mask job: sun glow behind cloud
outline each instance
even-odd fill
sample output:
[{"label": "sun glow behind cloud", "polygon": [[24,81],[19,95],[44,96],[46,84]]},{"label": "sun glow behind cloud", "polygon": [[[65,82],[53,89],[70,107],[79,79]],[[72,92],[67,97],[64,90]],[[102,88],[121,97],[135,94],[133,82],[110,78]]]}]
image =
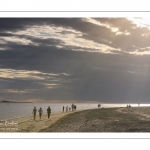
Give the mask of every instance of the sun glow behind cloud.
[{"label": "sun glow behind cloud", "polygon": [[[61,44],[57,43],[57,47],[60,48],[65,48],[69,47],[70,49],[71,45],[73,47],[72,50],[77,51],[99,52],[106,53],[112,53],[114,52],[110,50],[114,49],[111,46],[104,44],[99,43],[92,40],[90,40],[83,38],[84,34],[85,36],[86,34],[79,31],[75,30],[71,28],[58,27],[45,25],[41,26],[33,26],[24,30],[17,31],[14,36],[12,37],[1,37],[0,41],[6,44],[6,46],[5,48],[1,48],[0,50],[11,49],[11,47],[8,47],[7,44],[8,43],[20,44],[25,45],[31,45],[40,46],[41,43],[37,40],[38,41],[34,40],[38,38],[41,40],[48,40],[52,39],[61,40],[62,42]],[[117,28],[112,28],[111,30],[117,33],[119,33],[117,29],[116,31]],[[52,46],[53,43],[49,43],[47,42],[46,46]],[[104,24],[100,24],[100,25],[109,27],[110,28],[109,26]],[[13,32],[6,32],[9,34],[14,34]],[[93,19],[90,19],[92,22],[93,23]],[[111,43],[111,41],[108,41],[108,43]],[[119,52],[119,49],[116,49],[116,51],[118,50]],[[87,20],[88,22],[89,20],[89,19]]]},{"label": "sun glow behind cloud", "polygon": [[130,20],[134,23],[139,27],[148,27],[150,31],[150,18],[140,17],[136,18],[138,17],[134,18],[127,18]]}]

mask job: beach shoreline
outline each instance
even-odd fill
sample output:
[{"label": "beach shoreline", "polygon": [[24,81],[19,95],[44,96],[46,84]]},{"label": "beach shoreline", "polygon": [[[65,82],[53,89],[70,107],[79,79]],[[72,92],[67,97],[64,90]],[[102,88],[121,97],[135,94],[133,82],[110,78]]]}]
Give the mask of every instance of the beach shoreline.
[{"label": "beach shoreline", "polygon": [[40,120],[39,115],[37,112],[36,118],[34,121],[33,116],[22,117],[6,119],[7,120],[1,120],[0,123],[0,132],[39,132],[40,130],[48,127],[55,123],[55,122],[59,120],[67,115],[82,111],[85,111],[83,110],[75,110],[77,111],[60,112],[55,113],[51,113],[50,118],[51,119],[48,119],[48,115],[47,114],[43,114]]},{"label": "beach shoreline", "polygon": [[18,118],[9,120],[9,122],[14,121],[14,124],[18,122],[18,124],[11,126],[0,126],[0,132],[28,132],[26,133],[35,132],[150,132],[150,107],[133,107],[129,108],[125,107],[121,107],[117,108],[99,108],[82,110],[78,110],[71,112],[65,112],[55,113],[51,114],[50,118],[49,120],[46,114],[43,115],[41,120],[40,121],[38,114],[35,121],[33,120],[33,116],[25,117]]}]

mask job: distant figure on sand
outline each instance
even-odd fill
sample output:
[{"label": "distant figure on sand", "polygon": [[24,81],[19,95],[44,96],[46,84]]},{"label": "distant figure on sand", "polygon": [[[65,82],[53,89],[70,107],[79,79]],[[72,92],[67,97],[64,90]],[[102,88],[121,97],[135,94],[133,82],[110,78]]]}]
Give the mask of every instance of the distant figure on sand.
[{"label": "distant figure on sand", "polygon": [[72,104],[72,112],[74,109],[74,104]]},{"label": "distant figure on sand", "polygon": [[74,108],[76,111],[77,108],[75,104]]},{"label": "distant figure on sand", "polygon": [[71,108],[69,106],[69,111],[71,111]]},{"label": "distant figure on sand", "polygon": [[101,106],[101,104],[98,104],[98,108],[102,107]]},{"label": "distant figure on sand", "polygon": [[76,110],[77,106],[76,108],[76,105],[72,104],[72,111]]},{"label": "distant figure on sand", "polygon": [[38,112],[39,112],[39,117],[41,120],[41,118],[43,111],[41,107]]},{"label": "distant figure on sand", "polygon": [[36,114],[37,110],[35,106],[32,113],[33,114],[33,118],[35,121],[36,117]]},{"label": "distant figure on sand", "polygon": [[50,117],[51,110],[50,106],[47,108],[48,120]]},{"label": "distant figure on sand", "polygon": [[68,112],[68,105],[66,108],[66,112]]},{"label": "distant figure on sand", "polygon": [[63,113],[64,111],[64,105],[63,107]]}]

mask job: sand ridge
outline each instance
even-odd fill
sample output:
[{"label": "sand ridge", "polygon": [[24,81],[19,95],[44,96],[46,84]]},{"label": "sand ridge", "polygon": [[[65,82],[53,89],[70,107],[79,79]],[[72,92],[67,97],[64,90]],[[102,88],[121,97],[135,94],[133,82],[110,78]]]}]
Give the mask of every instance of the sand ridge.
[{"label": "sand ridge", "polygon": [[133,107],[129,109],[124,107],[125,108],[107,108],[97,109],[87,110],[69,115],[62,119],[58,121],[50,127],[42,130],[39,132],[150,132],[150,117],[149,119],[150,113],[150,107]]}]

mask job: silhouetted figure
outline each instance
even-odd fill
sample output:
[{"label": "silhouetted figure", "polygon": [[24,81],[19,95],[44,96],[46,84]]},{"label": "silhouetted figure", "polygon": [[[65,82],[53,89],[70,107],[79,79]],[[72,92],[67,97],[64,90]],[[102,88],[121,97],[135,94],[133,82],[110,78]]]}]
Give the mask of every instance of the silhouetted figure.
[{"label": "silhouetted figure", "polygon": [[64,105],[63,107],[63,113],[64,111]]},{"label": "silhouetted figure", "polygon": [[129,107],[131,107],[130,104]]},{"label": "silhouetted figure", "polygon": [[101,106],[101,104],[98,104],[98,108],[102,107]]},{"label": "silhouetted figure", "polygon": [[74,107],[75,111],[77,108],[75,104]]},{"label": "silhouetted figure", "polygon": [[66,112],[68,112],[68,105],[66,108]]},{"label": "silhouetted figure", "polygon": [[37,110],[35,106],[32,113],[33,114],[33,118],[35,121],[36,117],[36,114]]},{"label": "silhouetted figure", "polygon": [[74,104],[72,104],[72,112],[74,109]]},{"label": "silhouetted figure", "polygon": [[69,106],[69,111],[71,111],[71,108]]},{"label": "silhouetted figure", "polygon": [[41,120],[41,118],[43,111],[41,107],[38,112],[39,112],[39,117]]},{"label": "silhouetted figure", "polygon": [[50,117],[51,110],[50,106],[47,108],[48,120]]},{"label": "silhouetted figure", "polygon": [[127,106],[128,108],[128,105]]}]

